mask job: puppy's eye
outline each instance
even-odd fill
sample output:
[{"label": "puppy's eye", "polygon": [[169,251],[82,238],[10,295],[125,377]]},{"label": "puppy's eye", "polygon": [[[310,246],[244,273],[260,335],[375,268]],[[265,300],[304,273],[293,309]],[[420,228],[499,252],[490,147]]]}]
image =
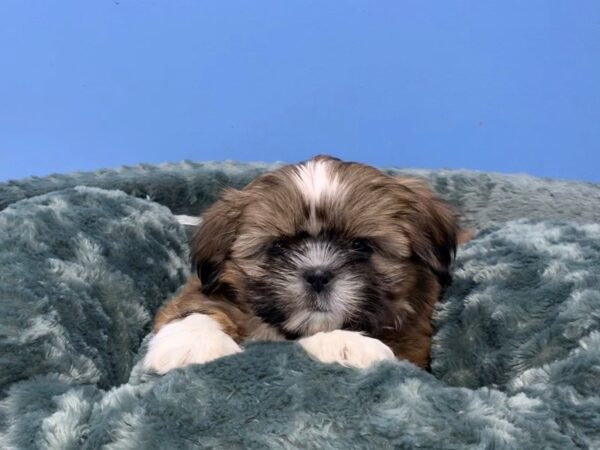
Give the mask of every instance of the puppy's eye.
[{"label": "puppy's eye", "polygon": [[358,252],[368,254],[372,252],[373,250],[371,246],[367,240],[363,239],[354,239],[351,244],[353,250],[357,251]]},{"label": "puppy's eye", "polygon": [[274,241],[270,246],[268,250],[270,253],[275,254],[279,254],[283,252],[286,247],[286,243],[283,239],[279,239],[281,240]]}]

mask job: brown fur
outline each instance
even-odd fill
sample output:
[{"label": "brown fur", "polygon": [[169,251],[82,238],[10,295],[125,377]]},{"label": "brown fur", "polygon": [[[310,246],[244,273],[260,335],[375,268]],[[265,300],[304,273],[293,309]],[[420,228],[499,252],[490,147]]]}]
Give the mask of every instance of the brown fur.
[{"label": "brown fur", "polygon": [[[467,236],[459,230],[456,213],[432,192],[425,182],[416,179],[391,177],[374,168],[359,163],[346,163],[323,155],[314,160],[327,160],[344,190],[344,195],[326,196],[316,207],[315,213],[321,228],[334,231],[344,239],[367,238],[374,248],[367,269],[381,297],[347,320],[345,328],[363,332],[381,340],[392,348],[397,357],[406,359],[422,367],[428,367],[432,333],[431,314],[450,279],[449,269],[458,240]],[[241,191],[227,189],[221,199],[205,212],[202,224],[193,244],[193,258],[198,270],[198,276],[193,276],[180,294],[169,302],[156,316],[155,331],[170,322],[195,312],[209,314],[223,326],[224,331],[240,343],[252,335],[257,326],[265,325],[257,313],[251,280],[268,277],[270,268],[265,265],[265,249],[280,237],[293,236],[305,228],[310,214],[310,208],[292,181],[296,166],[286,166],[260,176]],[[284,310],[294,305],[283,305]]]}]

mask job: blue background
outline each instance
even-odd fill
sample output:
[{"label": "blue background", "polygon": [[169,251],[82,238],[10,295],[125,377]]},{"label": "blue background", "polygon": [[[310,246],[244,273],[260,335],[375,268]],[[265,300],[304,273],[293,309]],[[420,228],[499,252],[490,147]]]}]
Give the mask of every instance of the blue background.
[{"label": "blue background", "polygon": [[41,1],[1,0],[0,5],[0,179],[147,162],[220,159],[297,161],[316,153],[327,153],[384,166],[468,168],[600,181],[600,1],[323,1],[145,1],[137,0]]}]

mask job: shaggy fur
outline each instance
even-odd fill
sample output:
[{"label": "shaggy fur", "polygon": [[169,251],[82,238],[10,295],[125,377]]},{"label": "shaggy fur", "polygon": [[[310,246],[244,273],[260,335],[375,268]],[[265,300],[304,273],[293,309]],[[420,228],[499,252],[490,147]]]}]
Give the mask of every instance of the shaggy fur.
[{"label": "shaggy fur", "polygon": [[[457,254],[454,283],[437,309],[431,375],[406,361],[387,362],[364,372],[315,362],[299,346],[287,342],[249,345],[243,353],[202,365],[195,365],[157,377],[144,372],[140,363],[147,346],[142,341],[159,306],[189,275],[185,231],[167,208],[118,192],[86,188],[68,189],[11,204],[0,215],[0,448],[106,449],[209,448],[248,449],[271,448],[345,449],[386,448],[559,449],[600,447],[600,274],[600,239],[598,186],[494,175],[433,172],[434,185],[448,198],[466,206],[466,222],[482,231]],[[160,180],[163,199],[176,199],[179,192],[194,192],[198,202],[206,202],[200,188],[182,188],[183,178],[191,183],[206,174],[206,166],[191,166],[169,185],[166,176],[174,166],[142,169],[142,175],[152,173]],[[117,186],[133,188],[136,170],[110,171]],[[26,192],[53,185],[48,178],[17,183]],[[502,222],[528,214],[537,219],[573,219],[568,222],[522,220]],[[15,184],[0,185],[0,201],[7,203],[5,192],[14,192]],[[79,175],[77,181],[92,184],[101,174]]]},{"label": "shaggy fur", "polygon": [[[170,344],[186,339],[162,340],[161,327],[195,313],[209,316],[221,325],[222,330],[240,344],[261,334],[266,341],[263,329],[270,328],[277,341],[283,336],[290,340],[339,329],[363,333],[387,344],[398,358],[405,359],[423,368],[428,368],[432,333],[431,318],[434,306],[450,279],[449,266],[456,250],[459,231],[456,213],[420,180],[389,176],[368,165],[342,161],[326,156],[319,156],[303,163],[286,166],[258,177],[242,190],[229,189],[204,214],[191,251],[197,271],[186,287],[158,313],[155,324],[156,337],[149,353],[148,365],[163,374],[171,364],[161,364],[166,359],[154,357],[154,353],[181,353],[181,361],[202,362],[197,346],[210,345],[210,336],[200,341],[189,339],[186,346]],[[315,268],[328,272],[331,280],[318,292],[303,279]],[[374,341],[362,339],[368,348]]]}]

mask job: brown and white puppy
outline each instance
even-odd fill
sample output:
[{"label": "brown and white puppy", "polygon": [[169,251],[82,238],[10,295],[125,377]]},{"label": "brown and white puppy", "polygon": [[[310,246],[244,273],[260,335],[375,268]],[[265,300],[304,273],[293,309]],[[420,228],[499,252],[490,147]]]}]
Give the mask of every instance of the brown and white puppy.
[{"label": "brown and white puppy", "polygon": [[227,189],[216,203],[204,213],[192,250],[197,272],[178,295],[159,311],[144,366],[160,373],[192,363],[200,363],[242,351],[241,345],[252,340],[297,340],[307,352],[322,361],[364,368],[383,359],[404,358],[423,368],[428,367],[432,332],[431,316],[434,306],[450,280],[449,267],[456,249],[459,230],[456,213],[432,192],[423,181],[390,176],[370,166],[325,156],[318,156],[303,163],[285,166],[260,176],[242,190]]}]

